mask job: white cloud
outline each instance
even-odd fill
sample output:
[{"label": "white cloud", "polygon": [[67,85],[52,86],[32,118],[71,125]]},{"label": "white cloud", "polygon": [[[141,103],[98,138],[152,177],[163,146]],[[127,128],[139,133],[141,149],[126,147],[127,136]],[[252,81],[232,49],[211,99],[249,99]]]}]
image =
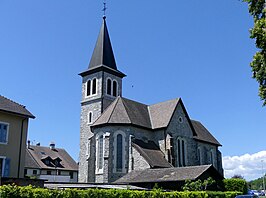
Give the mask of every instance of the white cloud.
[{"label": "white cloud", "polygon": [[230,178],[234,175],[240,175],[244,176],[245,179],[249,181],[250,180],[256,179],[263,176],[262,175],[266,172],[266,151],[260,151],[260,152],[252,154],[246,154],[239,156],[227,156],[223,157],[223,162],[224,174],[226,178]]}]

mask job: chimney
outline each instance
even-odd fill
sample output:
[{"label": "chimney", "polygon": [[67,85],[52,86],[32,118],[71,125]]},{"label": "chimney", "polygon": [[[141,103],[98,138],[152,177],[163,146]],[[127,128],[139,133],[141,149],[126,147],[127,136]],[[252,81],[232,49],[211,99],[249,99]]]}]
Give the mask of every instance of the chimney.
[{"label": "chimney", "polygon": [[54,142],[50,142],[50,145],[49,146],[51,150],[54,150],[55,148],[55,143]]},{"label": "chimney", "polygon": [[28,140],[27,143],[27,147],[29,150],[30,146],[30,140]]}]

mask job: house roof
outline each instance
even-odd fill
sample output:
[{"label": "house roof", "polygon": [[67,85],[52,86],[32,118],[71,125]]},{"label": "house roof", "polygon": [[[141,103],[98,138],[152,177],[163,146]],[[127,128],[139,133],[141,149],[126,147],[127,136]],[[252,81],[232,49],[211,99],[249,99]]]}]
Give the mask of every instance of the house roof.
[{"label": "house roof", "polygon": [[104,112],[95,122],[93,125],[94,126],[106,124],[131,124],[151,129],[156,129],[160,128],[167,127],[178,102],[181,99],[175,99],[149,106],[141,103],[118,96],[116,99]]},{"label": "house roof", "polygon": [[192,124],[197,134],[197,136],[194,136],[194,139],[196,139],[200,141],[207,142],[215,145],[222,146],[218,141],[199,121],[191,120],[192,122]]},{"label": "house roof", "polygon": [[168,168],[173,166],[169,163],[168,163],[159,147],[152,141],[145,142],[141,140],[137,139],[133,139],[132,141],[132,145],[140,154],[143,158],[147,161],[151,168]]},{"label": "house roof", "polygon": [[[114,182],[119,184],[138,183],[150,182],[152,183],[157,182],[157,183],[161,182],[178,181],[195,180],[197,179],[207,171],[211,169],[215,172],[215,168],[212,167],[212,165],[202,165],[200,166],[176,167],[170,168],[148,169],[132,171],[127,174]],[[219,175],[220,174],[216,171],[217,175]]]},{"label": "house roof", "polygon": [[65,149],[60,148],[50,149],[49,147],[39,146],[30,145],[29,148],[26,148],[25,163],[25,168],[49,169],[55,169],[55,168],[55,166],[49,166],[44,163],[44,159],[56,160],[60,162],[60,166],[57,166],[56,168],[62,170],[67,170],[78,171],[78,166],[76,162],[73,159],[65,150]]},{"label": "house roof", "polygon": [[0,111],[8,112],[9,113],[13,113],[18,115],[27,117],[31,118],[35,118],[35,116],[30,113],[26,108],[26,107],[11,100],[5,97],[0,95]]},{"label": "house roof", "polygon": [[126,76],[122,72],[118,71],[111,43],[106,23],[106,18],[104,15],[102,24],[98,37],[92,56],[87,71],[81,73],[80,75],[83,76],[87,75],[94,72],[104,70],[122,77]]},{"label": "house roof", "polygon": [[[180,98],[167,101],[148,106],[144,104],[118,96],[116,99],[103,113],[94,123],[92,127],[109,124],[130,124],[142,127],[149,129],[155,129],[164,128],[168,126],[174,113],[176,108],[179,103],[183,106],[182,100]],[[184,109],[185,113],[188,119],[190,125],[192,129],[194,139],[201,141],[207,142],[216,145],[221,146],[221,145],[202,124],[198,121],[191,120],[187,114],[185,108]]]}]

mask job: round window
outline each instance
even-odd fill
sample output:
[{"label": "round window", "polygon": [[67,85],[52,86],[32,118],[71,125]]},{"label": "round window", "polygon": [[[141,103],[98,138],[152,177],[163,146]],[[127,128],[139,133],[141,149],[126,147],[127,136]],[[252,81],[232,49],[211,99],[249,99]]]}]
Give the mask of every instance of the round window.
[{"label": "round window", "polygon": [[183,118],[180,116],[178,119],[181,124],[183,122]]}]

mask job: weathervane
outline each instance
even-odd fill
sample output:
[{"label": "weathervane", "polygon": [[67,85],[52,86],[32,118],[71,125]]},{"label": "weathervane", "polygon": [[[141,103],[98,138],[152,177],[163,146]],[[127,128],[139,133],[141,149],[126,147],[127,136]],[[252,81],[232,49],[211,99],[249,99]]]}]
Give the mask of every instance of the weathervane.
[{"label": "weathervane", "polygon": [[102,8],[103,13],[103,17],[106,17],[106,11],[107,9],[106,4],[106,0],[103,0],[103,10]]}]

